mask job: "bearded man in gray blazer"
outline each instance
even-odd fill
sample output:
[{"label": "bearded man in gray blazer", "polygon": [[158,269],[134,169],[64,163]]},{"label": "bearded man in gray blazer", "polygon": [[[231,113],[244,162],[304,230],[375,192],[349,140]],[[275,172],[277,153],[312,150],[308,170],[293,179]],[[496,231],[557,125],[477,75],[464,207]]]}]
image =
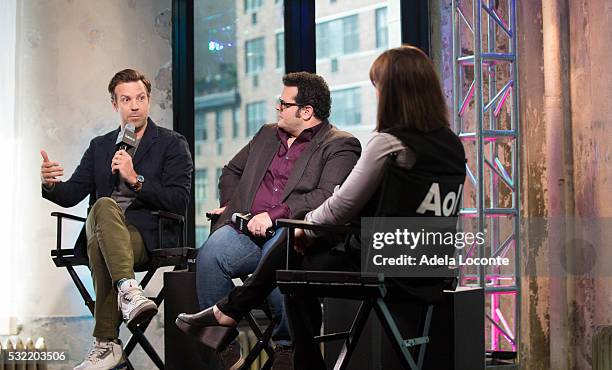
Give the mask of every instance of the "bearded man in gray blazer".
[{"label": "bearded man in gray blazer", "polygon": [[[233,288],[232,279],[254,272],[260,260],[282,233],[268,238],[266,231],[273,228],[274,221],[280,218],[300,218],[323,203],[344,180],[355,165],[361,152],[360,142],[349,133],[337,129],[328,122],[331,103],[330,91],[326,82],[318,75],[305,72],[288,73],[283,79],[284,86],[276,106],[278,123],[263,125],[249,143],[224,167],[219,181],[220,207],[210,212],[219,216],[208,239],[199,250],[197,261],[197,287],[199,303],[202,309],[212,306]],[[273,337],[277,345],[274,368],[285,368],[284,364],[291,364],[291,358],[284,358],[291,343],[286,320],[282,318],[275,329]],[[242,360],[238,343],[233,343],[219,355],[226,368],[238,368]],[[242,234],[231,222],[232,214],[239,212],[253,215],[247,226],[250,235]],[[281,292],[276,289],[268,299],[274,315],[285,317]]]}]

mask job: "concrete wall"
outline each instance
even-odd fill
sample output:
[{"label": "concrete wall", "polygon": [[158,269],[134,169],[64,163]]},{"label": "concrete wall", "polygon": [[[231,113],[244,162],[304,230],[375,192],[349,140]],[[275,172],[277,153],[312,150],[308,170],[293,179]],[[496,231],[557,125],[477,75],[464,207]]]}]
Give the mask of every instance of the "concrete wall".
[{"label": "concrete wall", "polygon": [[[612,53],[607,46],[612,35],[612,3],[606,0],[580,1],[559,0],[555,1],[538,0],[534,1],[517,1],[519,59],[520,117],[522,132],[521,190],[522,194],[521,211],[523,219],[522,244],[521,369],[592,369],[592,339],[596,326],[612,324],[612,293],[611,284],[610,220],[612,209],[607,196],[611,190],[612,165],[610,161],[612,142],[609,126],[612,116],[610,101],[612,81]],[[440,71],[447,96],[452,89],[452,37],[450,33],[450,0],[431,0],[433,56]],[[573,220],[561,227],[555,222],[559,219]],[[559,260],[572,262],[559,267]]]},{"label": "concrete wall", "polygon": [[[13,287],[11,312],[22,326],[25,334],[37,336],[53,328],[47,339],[48,348],[66,348],[61,341],[72,341],[74,361],[79,360],[90,344],[91,321],[65,320],[55,321],[54,317],[69,316],[90,316],[65,271],[55,268],[48,253],[55,244],[55,225],[48,213],[62,209],[41,198],[39,175],[41,159],[39,151],[44,148],[51,158],[64,166],[67,179],[76,166],[91,138],[114,129],[119,125],[119,117],[112,109],[106,87],[114,73],[127,67],[142,70],[153,83],[151,118],[164,127],[172,128],[171,81],[171,0],[112,0],[98,1],[76,0],[17,1],[16,72],[16,166],[13,195],[16,205],[14,213],[14,245],[6,256],[12,260],[11,280],[1,282]],[[75,225],[67,230],[74,237],[65,239],[69,247],[80,227]],[[68,212],[84,215],[86,204],[82,203]],[[85,269],[79,273],[88,281],[89,272]]]},{"label": "concrete wall", "polygon": [[[608,67],[612,61],[612,54],[606,46],[611,35],[612,4],[604,0],[586,2],[562,1],[522,2],[519,7],[521,58],[521,117],[523,125],[523,151],[525,155],[523,163],[524,214],[530,216],[550,215],[557,204],[554,200],[558,199],[566,204],[565,217],[575,217],[589,220],[570,228],[573,236],[563,252],[568,260],[576,261],[574,267],[560,276],[551,272],[551,277],[546,280],[544,273],[532,274],[524,282],[523,329],[524,368],[535,369],[559,368],[588,369],[592,367],[592,338],[596,325],[612,324],[610,276],[602,266],[610,263],[609,252],[610,241],[604,229],[612,213],[612,208],[606,198],[611,188],[612,167],[610,160],[612,137],[605,129],[612,116],[609,104],[612,75]],[[556,261],[546,261],[546,257],[555,254],[549,233],[548,245],[536,235],[526,235],[530,242],[523,256],[526,263],[552,266]],[[543,62],[544,49],[557,48],[558,43],[558,60],[563,88],[561,94],[553,96],[546,90],[547,82],[558,77],[550,75],[550,66]],[[550,99],[558,99],[562,104],[563,115],[566,125],[556,126],[544,112],[549,112]],[[557,41],[549,35],[556,33],[548,31],[551,7],[557,9],[559,24],[554,27],[560,37]],[[560,176],[549,176],[555,165],[554,159],[562,159],[566,168]],[[563,130],[564,136],[559,140],[550,140],[552,128]],[[595,266],[588,266],[585,261],[596,261]],[[589,241],[586,249],[581,240]]]}]

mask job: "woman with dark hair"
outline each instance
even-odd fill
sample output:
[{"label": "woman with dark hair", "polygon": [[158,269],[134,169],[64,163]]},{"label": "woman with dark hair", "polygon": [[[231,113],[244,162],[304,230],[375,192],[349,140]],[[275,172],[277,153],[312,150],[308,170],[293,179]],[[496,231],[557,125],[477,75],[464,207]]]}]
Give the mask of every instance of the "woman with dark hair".
[{"label": "woman with dark hair", "polygon": [[[324,224],[345,224],[363,217],[432,217],[441,216],[439,211],[428,205],[429,194],[434,188],[441,199],[453,191],[455,200],[459,200],[462,185],[465,179],[465,152],[459,139],[450,129],[442,90],[432,62],[421,50],[411,46],[404,46],[386,51],[377,58],[370,69],[370,78],[377,91],[378,103],[376,130],[353,170],[339,189],[319,207],[306,215],[306,221]],[[213,347],[229,341],[237,334],[234,326],[251,309],[261,302],[276,285],[275,271],[285,267],[286,253],[284,242],[281,238],[248,281],[214,306],[194,315],[179,314],[177,325],[183,330],[199,337],[202,342]],[[292,303],[287,306],[294,345],[294,365],[296,369],[326,369],[318,347],[313,340],[321,326],[320,306],[315,298]],[[333,243],[297,228],[296,233],[296,256],[291,256],[306,270],[359,270],[359,256],[340,255],[332,251]],[[420,278],[400,281],[400,294],[440,294],[450,281],[447,277],[434,278]],[[455,216],[458,206],[453,211],[445,216]]]}]

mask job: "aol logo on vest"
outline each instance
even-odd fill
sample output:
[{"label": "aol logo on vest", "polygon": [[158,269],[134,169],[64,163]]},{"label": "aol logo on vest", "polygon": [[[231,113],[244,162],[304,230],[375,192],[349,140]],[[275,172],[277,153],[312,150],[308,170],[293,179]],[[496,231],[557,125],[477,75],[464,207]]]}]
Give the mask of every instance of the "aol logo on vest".
[{"label": "aol logo on vest", "polygon": [[441,198],[439,184],[435,182],[433,182],[428,192],[416,212],[422,214],[428,211],[433,211],[436,216],[450,216],[454,214],[458,205],[462,190],[462,183],[459,187],[457,193],[449,191],[441,202]]}]

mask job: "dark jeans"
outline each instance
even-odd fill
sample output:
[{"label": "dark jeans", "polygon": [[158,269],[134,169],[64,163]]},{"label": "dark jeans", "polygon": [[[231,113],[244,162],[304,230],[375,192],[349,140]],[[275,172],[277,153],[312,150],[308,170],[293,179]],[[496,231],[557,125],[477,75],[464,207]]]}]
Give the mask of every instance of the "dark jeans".
[{"label": "dark jeans", "polygon": [[[262,259],[254,273],[242,286],[235,287],[228,296],[217,303],[218,308],[224,313],[238,321],[253,308],[260,304],[276,286],[276,271],[286,268],[287,251],[286,246],[286,230],[282,230],[283,235],[270,249],[267,255]],[[307,370],[326,369],[319,347],[312,338],[319,334],[322,322],[322,315],[319,301],[316,297],[306,296],[285,297],[285,305],[289,318],[289,322],[294,348],[294,369],[299,370]],[[308,270],[331,270],[336,271],[359,270],[359,256],[352,258],[331,248],[333,243],[319,240],[308,249],[304,256],[297,254],[294,250],[290,250],[290,267]]]}]

